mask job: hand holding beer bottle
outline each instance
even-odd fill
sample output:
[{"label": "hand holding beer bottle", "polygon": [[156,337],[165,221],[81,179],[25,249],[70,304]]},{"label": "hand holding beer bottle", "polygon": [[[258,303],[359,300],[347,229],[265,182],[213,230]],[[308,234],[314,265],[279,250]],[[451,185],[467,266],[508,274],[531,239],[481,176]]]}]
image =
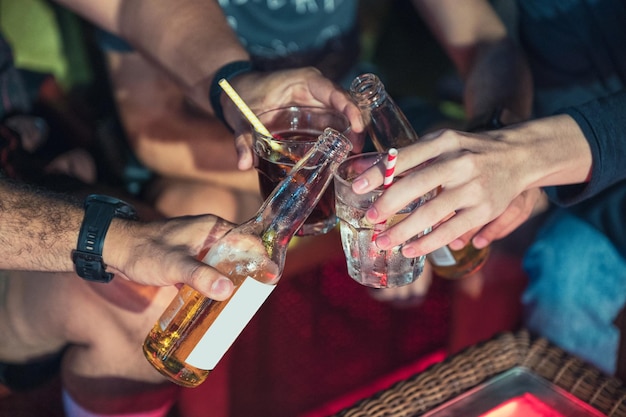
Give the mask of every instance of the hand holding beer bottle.
[{"label": "hand holding beer bottle", "polygon": [[346,158],[352,147],[348,139],[332,129],[326,129],[312,149],[306,153],[267,199],[253,218],[230,231],[213,245],[203,260],[231,279],[235,285],[233,295],[225,301],[215,301],[203,296],[188,286],[183,286],[146,338],[144,345],[144,353],[149,362],[164,375],[177,384],[192,387],[202,383],[271,292],[280,278],[283,270],[288,243],[309,215],[327,187],[337,166]]}]

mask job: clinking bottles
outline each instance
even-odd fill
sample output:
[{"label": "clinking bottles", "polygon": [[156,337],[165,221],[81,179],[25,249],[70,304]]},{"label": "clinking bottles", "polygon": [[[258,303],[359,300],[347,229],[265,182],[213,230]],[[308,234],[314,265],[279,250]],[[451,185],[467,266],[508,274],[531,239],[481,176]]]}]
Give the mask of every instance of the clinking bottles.
[{"label": "clinking bottles", "polygon": [[229,299],[220,302],[206,298],[188,286],[183,286],[147,337],[143,347],[145,355],[150,363],[163,374],[177,384],[192,387],[202,383],[271,292],[282,274],[288,243],[309,215],[331,180],[336,167],[346,158],[352,147],[347,138],[332,129],[326,129],[315,146],[301,159],[267,199],[253,218],[231,230],[213,245],[203,260],[230,278],[235,283],[235,291]]},{"label": "clinking bottles", "polygon": [[[362,74],[354,79],[350,87],[350,93],[359,107],[368,127],[368,132],[377,151],[383,152],[392,147],[399,148],[415,143],[419,139],[417,134],[406,118],[402,111],[387,93],[383,84],[375,74]],[[446,278],[457,278],[475,272],[483,266],[488,257],[490,251],[489,247],[478,250],[470,242],[463,249],[455,251],[446,246],[428,255],[428,259],[432,266],[435,273]],[[439,192],[436,188],[423,197],[426,201],[434,196]]]}]

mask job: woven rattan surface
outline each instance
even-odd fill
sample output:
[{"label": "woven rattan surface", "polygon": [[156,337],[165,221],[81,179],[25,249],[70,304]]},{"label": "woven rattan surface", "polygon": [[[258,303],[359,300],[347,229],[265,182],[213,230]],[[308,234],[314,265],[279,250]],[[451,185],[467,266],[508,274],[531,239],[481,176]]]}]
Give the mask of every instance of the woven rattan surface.
[{"label": "woven rattan surface", "polygon": [[394,385],[338,413],[335,417],[411,417],[418,416],[501,373],[517,366],[525,367],[559,387],[571,393],[583,401],[610,417],[626,417],[626,388],[620,380],[603,374],[594,367],[571,355],[542,338],[533,338],[527,330],[521,330],[517,332],[503,333],[490,340],[467,349],[424,371]]}]

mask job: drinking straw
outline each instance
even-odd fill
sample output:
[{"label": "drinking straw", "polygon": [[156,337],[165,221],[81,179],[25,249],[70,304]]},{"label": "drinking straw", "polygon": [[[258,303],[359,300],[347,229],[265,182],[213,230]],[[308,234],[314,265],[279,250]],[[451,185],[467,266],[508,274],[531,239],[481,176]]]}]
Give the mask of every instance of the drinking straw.
[{"label": "drinking straw", "polygon": [[231,99],[237,107],[246,118],[252,125],[256,131],[267,137],[273,137],[269,130],[265,127],[248,106],[239,95],[233,88],[226,79],[221,79],[218,84],[226,93]]},{"label": "drinking straw", "polygon": [[[389,188],[393,182],[394,177],[395,173],[395,169],[398,152],[396,148],[390,148],[388,151],[385,162],[385,173],[383,185],[383,191]],[[385,228],[386,221],[377,223],[374,227],[374,232],[372,236],[372,241],[374,241],[377,237]]]},{"label": "drinking straw", "polygon": [[391,185],[394,179],[395,169],[398,152],[396,148],[390,148],[388,151],[385,164],[385,168],[386,168],[383,186],[384,189],[388,189]]}]

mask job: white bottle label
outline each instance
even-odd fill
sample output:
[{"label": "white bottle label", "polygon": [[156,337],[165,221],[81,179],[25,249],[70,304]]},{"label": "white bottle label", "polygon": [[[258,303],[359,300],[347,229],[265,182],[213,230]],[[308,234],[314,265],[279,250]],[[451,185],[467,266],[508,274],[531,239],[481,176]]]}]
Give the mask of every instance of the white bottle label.
[{"label": "white bottle label", "polygon": [[197,368],[205,370],[212,370],[239,335],[275,287],[274,285],[265,284],[248,277],[243,282],[230,299],[225,307],[194,348],[186,359],[186,363]]},{"label": "white bottle label", "polygon": [[438,266],[452,266],[456,264],[456,261],[450,250],[446,245],[432,252],[429,257],[430,261],[434,264]]}]

